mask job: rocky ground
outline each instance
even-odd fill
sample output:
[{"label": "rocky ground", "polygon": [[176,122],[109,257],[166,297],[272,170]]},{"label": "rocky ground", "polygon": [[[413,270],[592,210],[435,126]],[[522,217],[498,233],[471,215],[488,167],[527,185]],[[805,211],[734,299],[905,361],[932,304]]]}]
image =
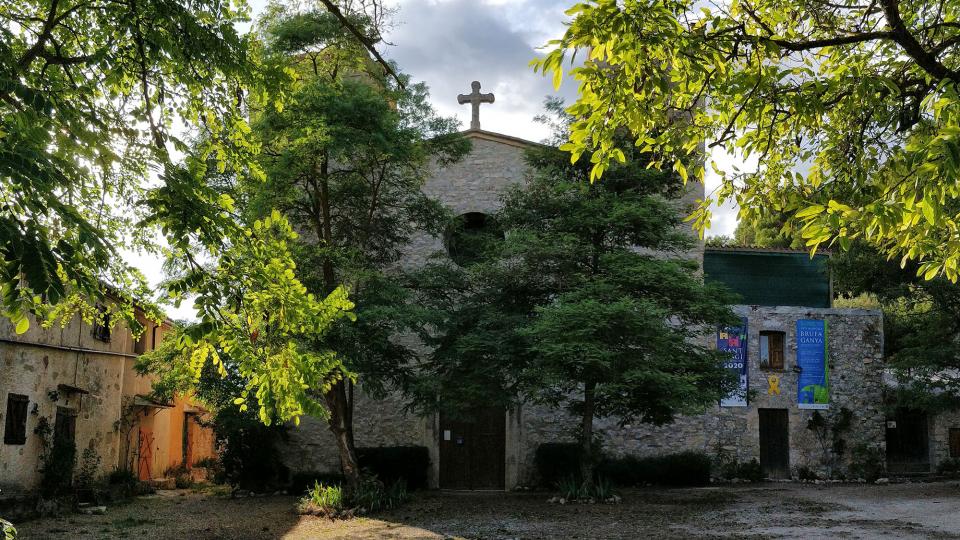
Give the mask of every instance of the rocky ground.
[{"label": "rocky ground", "polygon": [[434,492],[417,494],[412,502],[397,510],[369,517],[335,521],[324,518],[297,516],[294,496],[233,499],[217,491],[165,491],[108,509],[106,515],[77,515],[26,522],[20,525],[21,539],[158,539],[185,538],[201,540],[228,539],[427,539],[472,538],[492,539],[591,538],[726,538],[749,539],[772,538],[928,538],[960,540],[960,482],[873,485],[753,484],[706,488],[622,490],[622,505],[563,505],[547,503],[548,493],[462,493]]}]

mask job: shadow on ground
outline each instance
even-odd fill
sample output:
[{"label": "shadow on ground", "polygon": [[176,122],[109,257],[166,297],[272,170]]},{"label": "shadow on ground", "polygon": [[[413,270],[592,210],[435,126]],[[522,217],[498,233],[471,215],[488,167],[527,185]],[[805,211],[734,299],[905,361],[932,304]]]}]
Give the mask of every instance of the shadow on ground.
[{"label": "shadow on ground", "polygon": [[767,484],[681,489],[624,490],[622,505],[569,505],[547,504],[547,493],[472,493],[438,492],[419,493],[411,503],[396,510],[368,517],[333,521],[325,518],[297,516],[294,496],[232,499],[207,493],[166,492],[110,509],[105,516],[70,516],[21,524],[22,539],[70,538],[75,539],[258,539],[423,539],[478,538],[486,539],[607,538],[614,539],[671,538],[935,538],[960,540],[960,483],[943,483],[887,485],[827,485]]}]

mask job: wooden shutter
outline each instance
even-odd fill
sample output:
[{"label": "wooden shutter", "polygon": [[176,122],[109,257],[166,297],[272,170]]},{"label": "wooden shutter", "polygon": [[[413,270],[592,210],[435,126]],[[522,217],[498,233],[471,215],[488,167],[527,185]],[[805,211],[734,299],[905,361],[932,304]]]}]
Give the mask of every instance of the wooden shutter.
[{"label": "wooden shutter", "polygon": [[4,444],[19,445],[25,444],[26,440],[26,428],[27,412],[29,401],[29,397],[22,395],[9,393],[7,399],[4,438]]}]

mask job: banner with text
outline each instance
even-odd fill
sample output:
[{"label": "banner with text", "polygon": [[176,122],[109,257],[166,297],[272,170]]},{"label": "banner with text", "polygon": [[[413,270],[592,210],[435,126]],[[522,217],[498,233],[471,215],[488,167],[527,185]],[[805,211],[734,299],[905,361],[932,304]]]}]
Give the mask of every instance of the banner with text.
[{"label": "banner with text", "polygon": [[800,370],[798,381],[798,407],[802,409],[827,409],[829,405],[829,392],[828,337],[827,324],[825,320],[802,319],[797,321],[797,363]]},{"label": "banner with text", "polygon": [[722,326],[718,328],[717,339],[717,350],[730,353],[730,359],[723,363],[725,368],[737,373],[739,380],[738,387],[720,402],[720,407],[747,407],[748,381],[748,360],[747,333],[748,323],[747,318],[742,318],[742,324],[738,326]]}]

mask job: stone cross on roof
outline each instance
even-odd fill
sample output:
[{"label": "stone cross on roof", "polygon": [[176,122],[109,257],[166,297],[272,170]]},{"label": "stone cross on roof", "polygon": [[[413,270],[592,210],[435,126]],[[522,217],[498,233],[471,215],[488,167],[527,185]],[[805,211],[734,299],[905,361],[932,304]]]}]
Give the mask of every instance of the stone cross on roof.
[{"label": "stone cross on roof", "polygon": [[480,130],[479,113],[479,108],[481,103],[493,103],[495,99],[494,93],[480,94],[481,85],[479,81],[473,81],[471,84],[472,90],[472,94],[462,94],[458,95],[458,103],[463,104],[470,103],[472,106],[472,116],[470,128]]}]

